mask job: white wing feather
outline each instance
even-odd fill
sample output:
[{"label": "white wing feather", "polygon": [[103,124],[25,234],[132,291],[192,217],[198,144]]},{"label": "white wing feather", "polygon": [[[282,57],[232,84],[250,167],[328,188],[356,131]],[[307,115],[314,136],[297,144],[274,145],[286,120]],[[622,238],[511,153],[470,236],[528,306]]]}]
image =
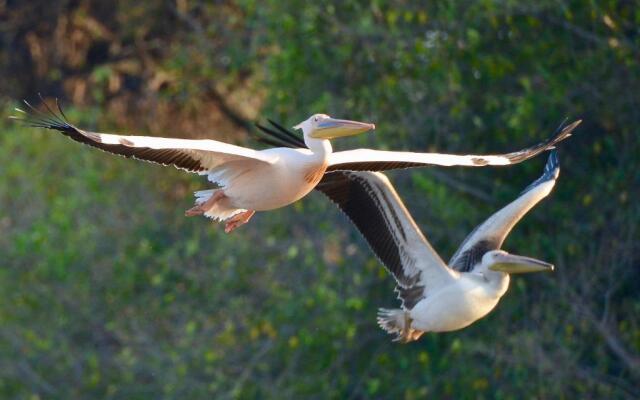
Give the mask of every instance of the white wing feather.
[{"label": "white wing feather", "polygon": [[277,158],[273,154],[269,155],[259,151],[209,139],[199,139],[197,140],[159,137],[137,136],[132,136],[98,133],[99,141],[103,144],[110,145],[123,145],[128,147],[145,148],[158,150],[165,149],[173,149],[182,151],[196,157],[206,169],[212,169],[217,167],[226,162],[240,160],[248,160],[261,162],[271,164],[275,162]]},{"label": "white wing feather", "polygon": [[392,151],[385,151],[366,149],[351,150],[332,153],[329,158],[329,166],[338,166],[341,164],[374,162],[389,162],[412,163],[428,165],[453,166],[469,166],[492,165],[508,165],[513,163],[509,158],[497,155],[460,155],[433,153],[423,153]]}]

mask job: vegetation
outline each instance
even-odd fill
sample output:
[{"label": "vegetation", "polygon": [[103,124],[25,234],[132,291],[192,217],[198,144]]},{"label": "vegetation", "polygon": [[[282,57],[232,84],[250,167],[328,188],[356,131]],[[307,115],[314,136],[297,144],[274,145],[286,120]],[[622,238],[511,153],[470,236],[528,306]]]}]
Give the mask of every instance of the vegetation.
[{"label": "vegetation", "polygon": [[[410,345],[395,344],[375,323],[376,308],[396,305],[392,281],[340,212],[317,192],[288,208],[256,215],[251,223],[230,235],[203,218],[186,219],[182,212],[192,204],[191,192],[208,186],[204,179],[174,170],[114,157],[63,139],[60,135],[2,122],[0,157],[0,397],[9,398],[609,398],[640,397],[640,249],[638,244],[640,169],[640,8],[638,2],[609,0],[520,3],[515,1],[437,2],[421,5],[387,0],[318,2],[237,0],[213,2],[57,0],[3,3],[0,63],[3,111],[8,116],[19,98],[35,99],[36,93],[61,98],[71,120],[81,126],[106,131],[216,138],[251,146],[252,121],[268,117],[293,125],[315,112],[376,122],[376,133],[335,143],[342,148],[366,147],[467,153],[513,150],[547,137],[564,118],[584,118],[584,123],[560,149],[562,172],[555,192],[527,216],[508,239],[505,248],[556,263],[554,274],[513,278],[511,289],[491,315],[459,333],[428,334]],[[540,175],[544,157],[511,168],[455,169],[437,168],[395,172],[390,176],[433,245],[447,257],[471,229]]]}]

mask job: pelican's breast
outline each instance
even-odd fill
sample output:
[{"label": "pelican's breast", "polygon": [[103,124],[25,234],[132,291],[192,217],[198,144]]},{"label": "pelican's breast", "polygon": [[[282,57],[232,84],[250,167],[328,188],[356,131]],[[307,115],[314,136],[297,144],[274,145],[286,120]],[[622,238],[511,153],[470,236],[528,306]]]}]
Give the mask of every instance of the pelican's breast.
[{"label": "pelican's breast", "polygon": [[498,294],[494,288],[464,274],[454,283],[429,296],[417,304],[411,311],[411,317],[414,321],[413,327],[420,330],[436,332],[441,332],[457,330],[465,327],[488,314],[497,304],[503,292]]},{"label": "pelican's breast", "polygon": [[319,183],[323,176],[328,166],[328,161],[324,160],[320,165],[313,165],[307,168],[304,172],[304,180],[310,185],[314,187]]},{"label": "pelican's breast", "polygon": [[311,191],[321,179],[327,167],[327,162],[314,156],[310,152],[297,149],[279,149],[279,158],[276,163],[269,165],[262,165],[243,171],[238,171],[236,175],[230,179],[225,187],[225,193],[234,207],[260,211],[269,210],[282,207],[294,202],[303,197]]}]

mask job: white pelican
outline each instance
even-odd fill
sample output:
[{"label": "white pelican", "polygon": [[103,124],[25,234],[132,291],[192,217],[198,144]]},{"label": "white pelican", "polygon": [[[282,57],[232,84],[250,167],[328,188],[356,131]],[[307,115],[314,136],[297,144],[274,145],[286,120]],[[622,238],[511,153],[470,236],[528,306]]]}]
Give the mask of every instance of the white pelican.
[{"label": "white pelican", "polygon": [[341,171],[328,173],[316,189],[321,191],[337,204],[356,226],[377,256],[397,281],[396,291],[402,303],[400,309],[379,309],[377,322],[387,332],[396,334],[396,341],[408,342],[417,339],[425,332],[443,332],[462,329],[489,313],[508,289],[511,274],[554,270],[553,265],[536,259],[510,254],[500,249],[505,238],[517,222],[534,206],[551,192],[559,173],[558,153],[554,150],[550,155],[542,176],[526,188],[517,199],[494,214],[471,232],[451,259],[447,266],[425,238],[386,176],[377,172],[363,172]]},{"label": "white pelican", "polygon": [[203,215],[226,222],[225,232],[229,232],[248,221],[255,212],[280,208],[296,201],[310,192],[321,179],[328,165],[328,158],[332,151],[330,139],[362,133],[375,128],[374,124],[332,118],[324,114],[315,114],[295,127],[303,130],[305,148],[276,148],[259,151],[208,139],[200,140],[139,136],[126,136],[85,131],[70,124],[58,104],[58,115],[43,102],[49,113],[40,112],[25,101],[31,111],[30,115],[20,109],[15,110],[27,116],[20,119],[35,127],[56,130],[76,141],[119,155],[176,167],[191,172],[208,175],[210,181],[217,184],[217,188],[195,192],[196,205],[184,213],[188,216]]},{"label": "white pelican", "polygon": [[26,116],[13,118],[23,120],[31,126],[56,130],[76,141],[119,155],[176,167],[191,172],[207,175],[209,180],[216,184],[217,188],[195,192],[196,205],[185,212],[187,216],[202,215],[226,222],[225,232],[229,232],[248,221],[256,211],[265,211],[285,206],[300,199],[311,191],[322,178],[325,172],[338,169],[363,170],[381,170],[429,165],[461,165],[474,166],[511,164],[520,162],[548,148],[569,135],[575,124],[566,128],[552,139],[533,147],[521,151],[503,155],[483,156],[462,156],[441,154],[376,151],[363,149],[333,153],[329,139],[357,134],[376,128],[373,124],[353,121],[334,119],[324,114],[315,114],[295,127],[303,131],[303,140],[282,127],[283,132],[270,132],[271,137],[266,139],[270,143],[280,143],[286,146],[259,151],[208,139],[200,140],[139,136],[130,136],[91,132],[80,129],[69,122],[59,106],[57,114],[43,101],[48,113],[39,111],[25,101],[31,113],[15,109]]}]

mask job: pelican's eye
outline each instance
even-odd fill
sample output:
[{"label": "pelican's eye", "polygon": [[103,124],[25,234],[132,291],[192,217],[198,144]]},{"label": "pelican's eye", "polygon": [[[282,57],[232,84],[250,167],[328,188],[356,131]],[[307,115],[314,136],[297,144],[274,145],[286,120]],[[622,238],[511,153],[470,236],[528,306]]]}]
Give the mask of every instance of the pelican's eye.
[{"label": "pelican's eye", "polygon": [[314,119],[315,122],[318,122],[319,121],[319,117],[317,116],[315,116]]}]

